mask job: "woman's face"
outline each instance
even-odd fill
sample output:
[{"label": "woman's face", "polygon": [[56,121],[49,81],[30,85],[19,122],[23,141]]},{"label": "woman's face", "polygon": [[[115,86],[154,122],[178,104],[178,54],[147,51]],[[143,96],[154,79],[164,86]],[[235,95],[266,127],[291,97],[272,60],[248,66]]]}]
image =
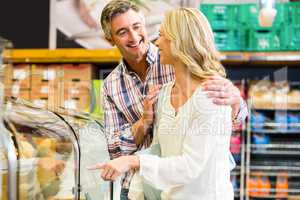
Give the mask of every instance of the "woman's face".
[{"label": "woman's face", "polygon": [[171,51],[170,44],[170,40],[168,40],[165,36],[163,30],[162,32],[162,28],[160,28],[159,38],[157,39],[155,43],[156,45],[159,49],[160,59],[160,63],[163,64],[172,64],[174,61],[174,56],[172,56]]}]

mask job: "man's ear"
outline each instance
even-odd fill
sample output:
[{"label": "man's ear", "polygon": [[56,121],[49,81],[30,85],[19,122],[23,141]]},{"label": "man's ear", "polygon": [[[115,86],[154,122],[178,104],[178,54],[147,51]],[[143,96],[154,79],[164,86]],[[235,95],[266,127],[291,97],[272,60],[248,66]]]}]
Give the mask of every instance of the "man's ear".
[{"label": "man's ear", "polygon": [[113,46],[115,45],[115,44],[111,37],[110,38],[106,37],[105,37],[108,42]]}]

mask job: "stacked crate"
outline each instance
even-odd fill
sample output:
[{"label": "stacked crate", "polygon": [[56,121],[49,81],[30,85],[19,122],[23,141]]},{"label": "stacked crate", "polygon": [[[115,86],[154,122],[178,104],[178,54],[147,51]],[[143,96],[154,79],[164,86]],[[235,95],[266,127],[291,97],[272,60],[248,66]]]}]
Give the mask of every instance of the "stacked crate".
[{"label": "stacked crate", "polygon": [[92,75],[92,64],[18,64],[6,68],[5,77],[5,96],[11,97],[16,97],[30,101],[35,105],[53,110],[60,108],[64,108],[69,109],[86,112],[90,112],[90,98]]},{"label": "stacked crate", "polygon": [[13,68],[10,64],[6,67],[5,68],[5,78],[4,82],[5,86],[5,96],[15,97],[19,97],[26,100],[30,100],[30,90],[31,86],[30,81],[31,68],[30,65],[26,64],[21,64],[14,67]]},{"label": "stacked crate", "polygon": [[90,64],[81,64],[77,65],[72,64],[68,65],[64,65],[63,68],[63,76],[62,87],[63,93],[64,95],[61,103],[64,108],[84,111],[89,112],[90,103],[91,81],[92,73],[92,69]]},{"label": "stacked crate", "polygon": [[250,51],[276,51],[281,50],[280,41],[280,29],[284,23],[285,13],[285,4],[276,4],[277,15],[276,16],[271,27],[260,27],[258,18],[259,14],[259,8],[258,4],[244,4],[240,6],[240,14],[239,16],[240,22],[245,28],[246,34],[245,36],[246,46],[245,50]]},{"label": "stacked crate", "polygon": [[239,6],[232,4],[200,4],[200,9],[203,13],[208,19],[210,23],[214,33],[215,41],[217,48],[221,51],[239,51],[243,49],[244,45],[243,36],[243,32],[240,28],[235,16],[238,16],[239,10]]},{"label": "stacked crate", "polygon": [[259,4],[201,4],[200,9],[207,17],[211,25],[214,32],[215,41],[217,48],[221,51],[279,51],[300,50],[300,2],[292,2],[288,3],[277,3],[276,6],[277,14],[271,27],[261,27],[258,20],[259,12]]},{"label": "stacked crate", "polygon": [[60,85],[61,77],[60,73],[61,69],[60,65],[31,65],[31,86],[32,84],[31,91],[31,97],[30,99],[33,103],[42,107],[46,107],[54,109],[60,106],[60,96],[61,96],[60,92],[61,90]]},{"label": "stacked crate", "polygon": [[285,50],[300,50],[300,2],[291,2],[287,4],[286,4],[285,8],[286,22],[285,27],[282,29],[281,34],[282,48]]}]

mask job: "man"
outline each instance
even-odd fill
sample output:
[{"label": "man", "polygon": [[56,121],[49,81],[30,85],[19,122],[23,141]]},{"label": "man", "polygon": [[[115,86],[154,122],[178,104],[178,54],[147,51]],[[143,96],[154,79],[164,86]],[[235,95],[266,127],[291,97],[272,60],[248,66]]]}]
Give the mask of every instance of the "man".
[{"label": "man", "polygon": [[[126,0],[112,0],[104,8],[101,15],[101,24],[106,38],[112,45],[116,45],[123,57],[120,63],[105,80],[103,88],[104,120],[105,132],[107,139],[109,152],[112,159],[124,155],[132,154],[142,147],[146,147],[150,144],[152,134],[153,108],[161,85],[174,80],[174,72],[172,66],[160,65],[158,48],[149,42],[145,28],[145,18],[137,6]],[[234,124],[239,124],[247,115],[247,108],[245,104],[241,99],[239,91],[229,80],[217,77],[212,77],[211,80],[203,84],[203,88],[208,91],[208,96],[214,98],[213,101],[218,104],[224,104],[231,105],[233,109],[233,116]],[[133,172],[128,172],[122,180],[121,199],[127,199],[128,191]],[[101,174],[103,179],[110,180],[111,173]]]}]

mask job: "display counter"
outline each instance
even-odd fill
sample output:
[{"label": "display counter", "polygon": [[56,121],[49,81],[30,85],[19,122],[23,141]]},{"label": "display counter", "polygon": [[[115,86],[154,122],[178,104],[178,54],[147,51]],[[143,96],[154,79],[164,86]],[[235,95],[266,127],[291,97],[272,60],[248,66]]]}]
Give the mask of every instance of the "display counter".
[{"label": "display counter", "polygon": [[106,140],[103,134],[103,127],[101,123],[96,121],[88,116],[81,116],[68,112],[53,112],[33,106],[25,101],[10,99],[5,104],[3,108],[4,112],[1,121],[1,135],[0,155],[1,163],[0,167],[1,171],[1,200],[12,199],[50,200],[85,199],[89,200],[110,199],[110,189],[109,184],[100,179],[99,172],[95,171],[88,171],[87,166],[100,162],[107,161],[109,157],[106,146]]}]

